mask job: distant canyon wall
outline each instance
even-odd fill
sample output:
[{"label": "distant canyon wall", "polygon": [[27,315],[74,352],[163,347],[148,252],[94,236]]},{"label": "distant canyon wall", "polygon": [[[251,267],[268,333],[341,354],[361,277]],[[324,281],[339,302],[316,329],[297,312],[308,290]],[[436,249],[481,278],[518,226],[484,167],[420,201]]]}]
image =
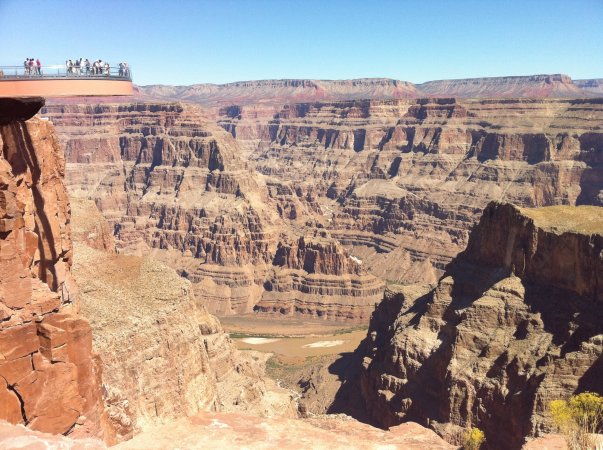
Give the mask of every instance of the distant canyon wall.
[{"label": "distant canyon wall", "polygon": [[[114,230],[118,249],[134,254],[151,253],[173,267],[192,282],[195,296],[215,314],[245,313],[256,309],[259,313],[299,314],[345,321],[366,321],[381,295],[383,284],[348,256],[346,251],[315,218],[323,216],[311,187],[302,189],[286,181],[259,176],[246,160],[246,155],[235,139],[202,115],[199,109],[191,105],[146,103],[113,105],[50,105],[43,113],[54,122],[65,145],[67,162],[67,183],[72,196],[93,199]],[[280,257],[285,248],[292,248],[295,254],[288,258]]]},{"label": "distant canyon wall", "polygon": [[210,108],[245,106],[281,106],[292,103],[328,102],[371,99],[376,100],[439,97],[448,97],[484,99],[521,98],[591,98],[603,96],[602,79],[573,80],[570,76],[562,74],[541,74],[539,75],[494,77],[429,81],[419,84],[387,78],[367,78],[343,80],[325,80],[291,79],[243,81],[223,84],[197,84],[186,86],[152,85],[146,86],[137,86],[137,96],[148,101],[180,101],[194,103]]},{"label": "distant canyon wall", "polygon": [[465,100],[443,98],[416,100],[370,100],[286,105],[277,111],[258,111],[258,105],[222,108],[217,121],[236,138],[249,153],[253,164],[260,173],[277,180],[289,180],[301,190],[310,190],[323,213],[318,221],[373,273],[385,279],[406,282],[435,282],[445,266],[467,243],[468,232],[477,221],[482,210],[491,200],[508,201],[521,206],[540,206],[560,204],[603,204],[603,101],[598,99],[554,100],[539,99]]}]

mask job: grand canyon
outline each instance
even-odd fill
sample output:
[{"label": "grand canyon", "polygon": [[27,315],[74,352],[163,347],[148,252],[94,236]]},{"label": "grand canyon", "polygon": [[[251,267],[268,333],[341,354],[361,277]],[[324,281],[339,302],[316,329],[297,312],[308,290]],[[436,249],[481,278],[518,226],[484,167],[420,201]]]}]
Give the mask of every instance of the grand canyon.
[{"label": "grand canyon", "polygon": [[461,447],[466,431],[477,427],[486,435],[482,449],[565,448],[547,408],[550,402],[583,392],[603,393],[603,80],[555,74],[431,81],[419,84],[384,78],[337,80],[286,79],[215,84],[135,86],[134,96],[0,99],[0,448],[242,448],[366,448],[449,449]]}]

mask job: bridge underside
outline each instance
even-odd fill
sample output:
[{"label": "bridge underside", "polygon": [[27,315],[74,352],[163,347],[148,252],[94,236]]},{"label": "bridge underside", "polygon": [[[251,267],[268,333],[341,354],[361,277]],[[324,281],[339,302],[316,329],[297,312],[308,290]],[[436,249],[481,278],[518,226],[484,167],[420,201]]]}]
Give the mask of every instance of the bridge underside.
[{"label": "bridge underside", "polygon": [[37,96],[46,97],[81,96],[127,96],[133,94],[132,82],[130,80],[118,79],[76,79],[71,78],[59,79],[34,79],[4,80],[0,78],[0,97],[33,97]]}]

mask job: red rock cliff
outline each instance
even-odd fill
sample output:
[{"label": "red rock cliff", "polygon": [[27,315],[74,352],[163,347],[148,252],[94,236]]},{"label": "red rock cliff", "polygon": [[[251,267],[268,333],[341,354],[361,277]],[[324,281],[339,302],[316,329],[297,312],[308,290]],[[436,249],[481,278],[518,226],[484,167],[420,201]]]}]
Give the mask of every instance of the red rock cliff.
[{"label": "red rock cliff", "polygon": [[[16,424],[24,424],[36,430],[58,434],[89,435],[107,438],[101,398],[99,365],[91,350],[92,338],[88,321],[77,314],[74,285],[71,278],[72,249],[70,231],[70,206],[63,181],[65,161],[50,122],[35,119],[24,121],[43,105],[43,99],[23,101],[2,98],[0,108],[3,113],[0,128],[0,418]],[[32,114],[19,114],[28,108]],[[8,102],[11,108],[2,108]]]}]

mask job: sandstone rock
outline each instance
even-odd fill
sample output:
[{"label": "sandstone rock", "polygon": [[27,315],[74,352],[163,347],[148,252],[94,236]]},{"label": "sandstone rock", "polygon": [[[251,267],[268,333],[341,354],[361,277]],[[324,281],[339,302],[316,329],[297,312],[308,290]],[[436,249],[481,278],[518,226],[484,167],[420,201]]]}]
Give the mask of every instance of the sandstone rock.
[{"label": "sandstone rock", "polygon": [[581,391],[603,392],[601,365],[603,337],[600,283],[603,275],[603,208],[591,206],[521,209],[511,205],[492,202],[485,210],[479,224],[472,232],[466,250],[454,259],[433,290],[406,287],[388,291],[372,318],[364,351],[363,371],[361,377],[362,394],[371,418],[382,426],[392,426],[404,420],[417,420],[451,439],[464,427],[476,426],[484,431],[491,448],[521,448],[525,437],[552,430],[546,412],[548,402]]},{"label": "sandstone rock", "polygon": [[19,449],[28,450],[51,449],[72,450],[103,450],[107,449],[106,445],[100,440],[90,438],[82,439],[74,439],[54,434],[45,433],[34,431],[21,425],[16,426],[1,420],[0,421],[0,449],[5,450]]},{"label": "sandstone rock", "polygon": [[[63,182],[64,158],[50,122],[33,119],[25,123],[21,120],[34,114],[44,102],[34,99],[27,101],[0,99],[0,110],[5,111],[0,130],[0,282],[0,392],[1,399],[0,419],[24,424],[33,429],[53,433],[95,436],[110,440],[110,430],[106,425],[100,394],[100,370],[91,351],[91,330],[88,322],[77,315],[76,291],[70,272],[72,257],[69,202]],[[9,105],[10,113],[4,110]]]},{"label": "sandstone rock", "polygon": [[[83,244],[76,242],[73,274],[81,289],[82,312],[90,319],[94,333],[94,348],[102,357],[104,401],[119,440],[125,440],[155,425],[195,414],[200,411],[244,411],[266,416],[280,415],[294,417],[298,414],[296,405],[288,391],[279,388],[264,376],[264,360],[241,354],[237,351],[217,320],[195,299],[190,282],[182,278],[172,269],[150,258],[100,251],[89,246],[89,229],[104,228],[102,217],[98,223],[74,220],[74,236],[82,236]],[[74,217],[85,215],[77,209],[85,207],[88,214],[95,204],[75,201]]]},{"label": "sandstone rock", "polygon": [[[353,420],[345,416],[326,416],[309,420],[273,419],[265,419],[248,415],[229,413],[203,413],[193,417],[157,427],[146,433],[142,433],[132,440],[110,447],[116,449],[192,449],[205,448],[238,449],[242,447],[253,449],[278,449],[299,447],[317,449],[372,449],[439,450],[455,448],[442,440],[433,432],[414,423],[407,423],[387,431],[379,430]],[[0,421],[0,448],[22,448],[26,449],[53,448],[80,450],[93,450],[106,448],[101,442],[92,440],[74,440],[59,436],[38,433]]]},{"label": "sandstone rock", "polygon": [[278,449],[299,447],[317,449],[371,449],[384,448],[416,450],[429,449],[454,449],[431,431],[413,423],[404,424],[387,431],[380,430],[358,422],[344,416],[329,416],[306,420],[276,419],[265,419],[243,414],[205,414],[176,422],[138,436],[131,441],[121,444],[118,448],[129,449],[146,448],[150,449],[171,448],[193,449],[201,447],[208,448],[238,448],[242,446],[253,449]]}]

